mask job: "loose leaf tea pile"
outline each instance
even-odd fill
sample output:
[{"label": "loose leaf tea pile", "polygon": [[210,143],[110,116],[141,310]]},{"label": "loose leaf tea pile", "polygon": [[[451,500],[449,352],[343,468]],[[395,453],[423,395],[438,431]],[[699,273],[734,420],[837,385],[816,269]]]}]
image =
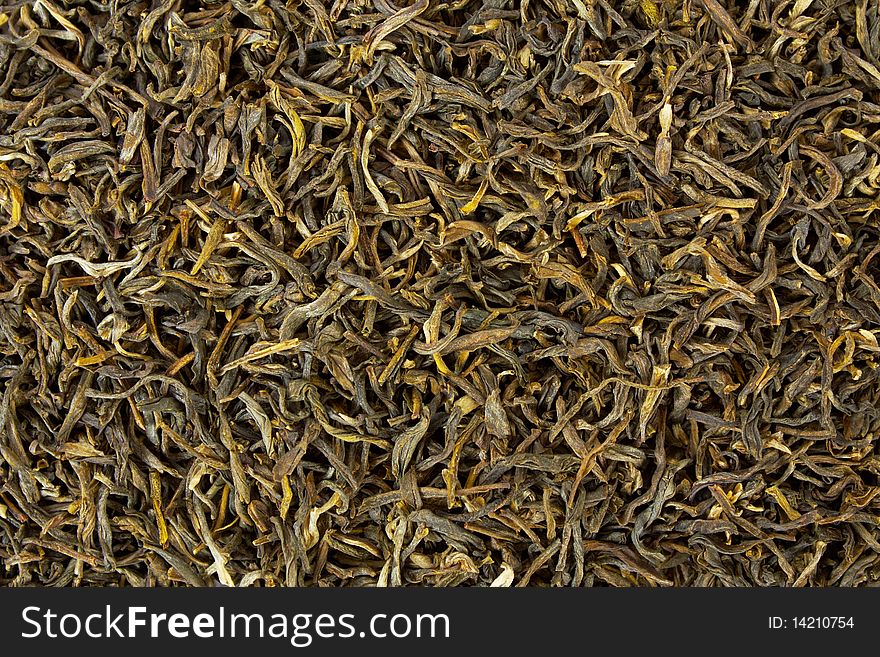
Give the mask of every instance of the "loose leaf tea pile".
[{"label": "loose leaf tea pile", "polygon": [[880,15],[870,0],[417,0],[408,6],[385,0],[134,0],[37,0],[0,5],[0,581],[8,585],[593,586],[870,585],[880,578],[880,342]]}]

